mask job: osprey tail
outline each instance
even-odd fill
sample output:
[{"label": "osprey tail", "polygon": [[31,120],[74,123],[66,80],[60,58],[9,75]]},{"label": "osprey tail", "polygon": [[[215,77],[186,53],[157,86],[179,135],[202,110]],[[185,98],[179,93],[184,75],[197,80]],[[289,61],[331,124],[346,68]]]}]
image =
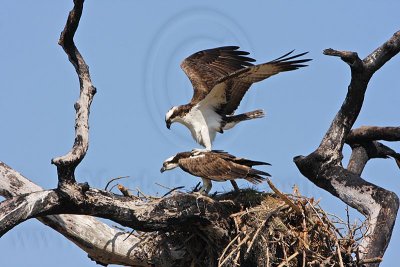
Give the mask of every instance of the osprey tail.
[{"label": "osprey tail", "polygon": [[226,123],[224,127],[223,126],[223,130],[227,130],[235,126],[239,122],[253,119],[262,118],[266,115],[265,114],[263,110],[259,109],[254,111],[248,112],[242,114],[230,116],[226,116],[224,119],[225,123]]},{"label": "osprey tail", "polygon": [[270,177],[270,174],[259,170],[254,169],[250,169],[250,170],[249,174],[245,177],[246,180],[254,184],[257,184],[262,182],[266,180],[267,179],[261,176],[265,176]]}]

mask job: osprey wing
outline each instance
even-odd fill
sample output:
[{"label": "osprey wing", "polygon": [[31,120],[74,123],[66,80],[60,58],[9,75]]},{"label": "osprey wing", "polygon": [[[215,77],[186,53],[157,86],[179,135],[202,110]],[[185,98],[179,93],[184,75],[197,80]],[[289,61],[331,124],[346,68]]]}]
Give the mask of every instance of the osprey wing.
[{"label": "osprey wing", "polygon": [[191,103],[195,104],[205,98],[215,85],[216,81],[232,73],[249,66],[253,66],[254,59],[245,56],[250,53],[244,51],[240,51],[238,46],[226,46],[200,51],[193,54],[187,58],[181,63],[181,67],[192,83],[194,91]]},{"label": "osprey wing", "polygon": [[210,93],[204,100],[204,105],[211,106],[220,114],[227,115],[233,114],[240,104],[241,101],[245,94],[253,83],[258,82],[281,72],[295,70],[308,65],[302,64],[309,61],[312,59],[295,59],[308,53],[303,53],[288,57],[294,51],[292,51],[276,59],[266,63],[242,69],[220,79]]},{"label": "osprey wing", "polygon": [[239,158],[226,152],[222,150],[213,150],[207,153],[219,154],[217,155],[222,158],[227,160],[232,161],[239,164],[244,165],[251,167],[258,165],[271,165],[270,163],[258,161],[255,161],[244,158]]},{"label": "osprey wing", "polygon": [[204,152],[200,154],[194,155],[190,157],[179,160],[179,165],[183,170],[192,174],[196,176],[218,181],[231,180],[231,179],[244,178],[251,172],[251,168],[247,166],[238,164],[231,161],[229,157],[224,154],[219,155],[218,153],[210,152]]}]

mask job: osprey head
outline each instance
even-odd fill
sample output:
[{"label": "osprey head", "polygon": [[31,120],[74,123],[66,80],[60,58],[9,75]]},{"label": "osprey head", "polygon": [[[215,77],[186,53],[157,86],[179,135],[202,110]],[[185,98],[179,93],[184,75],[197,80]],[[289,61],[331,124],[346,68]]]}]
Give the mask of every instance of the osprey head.
[{"label": "osprey head", "polygon": [[175,155],[167,159],[163,162],[163,165],[161,169],[160,170],[161,173],[165,172],[164,171],[173,169],[179,166],[178,161],[179,159],[180,158]]},{"label": "osprey head", "polygon": [[178,116],[178,108],[177,106],[173,106],[166,114],[165,119],[166,126],[169,130],[171,125],[175,121]]}]

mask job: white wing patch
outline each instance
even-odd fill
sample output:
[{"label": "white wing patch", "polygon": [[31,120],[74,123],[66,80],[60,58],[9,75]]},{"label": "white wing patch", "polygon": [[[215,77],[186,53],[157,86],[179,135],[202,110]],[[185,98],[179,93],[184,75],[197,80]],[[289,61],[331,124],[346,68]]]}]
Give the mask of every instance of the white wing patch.
[{"label": "white wing patch", "polygon": [[214,86],[212,90],[210,92],[203,100],[198,103],[198,105],[201,109],[205,109],[216,108],[222,104],[226,103],[226,84],[227,83],[223,82]]},{"label": "white wing patch", "polygon": [[193,154],[189,157],[192,159],[199,158],[201,158],[205,157],[205,154],[197,154],[199,153],[203,153],[201,152],[194,152],[196,153],[191,153]]}]

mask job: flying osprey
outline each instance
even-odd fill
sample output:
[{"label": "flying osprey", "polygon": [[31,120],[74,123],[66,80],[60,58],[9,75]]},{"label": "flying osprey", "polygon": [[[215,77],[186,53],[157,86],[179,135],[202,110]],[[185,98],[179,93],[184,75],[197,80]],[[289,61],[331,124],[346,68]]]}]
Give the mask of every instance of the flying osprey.
[{"label": "flying osprey", "polygon": [[264,117],[263,110],[257,110],[237,115],[233,115],[245,94],[252,84],[263,80],[280,72],[294,70],[308,65],[301,64],[312,59],[296,59],[306,54],[305,53],[289,56],[293,51],[290,52],[276,59],[266,63],[258,65],[253,65],[254,59],[246,57],[249,53],[244,51],[239,51],[237,46],[227,46],[201,51],[196,53],[188,57],[181,63],[181,67],[188,77],[193,85],[194,92],[190,103],[184,105],[172,107],[166,114],[165,120],[167,128],[170,129],[171,123],[178,122],[189,128],[193,138],[201,145],[210,150],[217,132],[221,133],[233,127],[238,123],[242,121]]},{"label": "flying osprey", "polygon": [[270,176],[268,173],[251,168],[256,165],[270,165],[269,163],[257,161],[254,161],[242,158],[238,158],[225,152],[217,150],[205,151],[193,150],[190,152],[182,152],[165,160],[161,169],[161,173],[167,170],[170,170],[179,167],[183,170],[195,176],[201,177],[203,181],[203,185],[199,192],[202,192],[208,193],[212,188],[211,180],[218,181],[223,181],[232,180],[240,178],[246,179],[248,181],[255,184],[262,182],[265,178],[261,176]]}]

